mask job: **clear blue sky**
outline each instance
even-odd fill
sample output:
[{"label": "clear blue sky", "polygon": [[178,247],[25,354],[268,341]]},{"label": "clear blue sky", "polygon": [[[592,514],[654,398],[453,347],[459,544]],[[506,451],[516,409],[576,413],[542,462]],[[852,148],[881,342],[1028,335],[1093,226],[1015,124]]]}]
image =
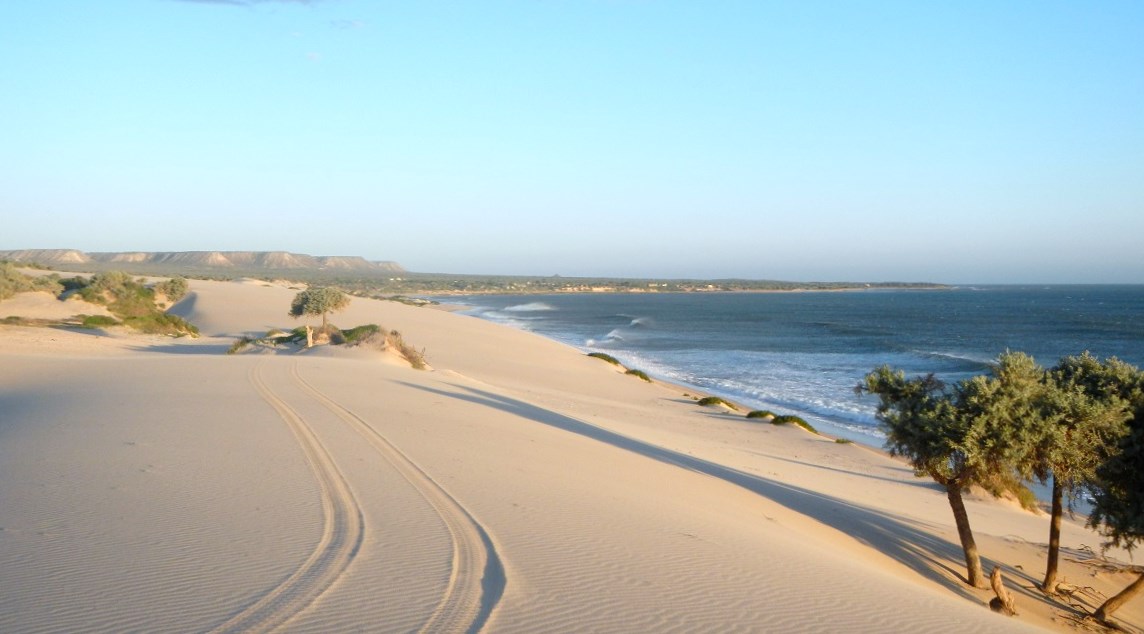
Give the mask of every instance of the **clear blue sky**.
[{"label": "clear blue sky", "polygon": [[635,0],[410,2],[355,1],[11,0],[0,4],[0,248],[75,248],[87,251],[278,250],[396,260],[411,270],[428,272],[875,281],[1144,283],[1144,2],[918,2],[717,2],[660,2]]}]

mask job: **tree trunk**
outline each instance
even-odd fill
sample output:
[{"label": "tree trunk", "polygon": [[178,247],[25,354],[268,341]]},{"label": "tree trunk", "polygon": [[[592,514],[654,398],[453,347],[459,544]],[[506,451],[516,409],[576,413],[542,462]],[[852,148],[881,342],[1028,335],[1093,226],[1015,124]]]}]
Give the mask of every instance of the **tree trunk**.
[{"label": "tree trunk", "polygon": [[1052,507],[1051,511],[1047,566],[1044,580],[1042,584],[1042,591],[1049,594],[1056,593],[1058,571],[1061,527],[1063,512],[1063,488],[1058,479],[1054,474],[1052,488]]},{"label": "tree trunk", "polygon": [[306,331],[307,344],[306,345],[307,348],[313,347],[313,328],[307,324],[305,327]]},{"label": "tree trunk", "polygon": [[325,332],[327,331],[327,312],[323,312],[322,315],[322,331]]},{"label": "tree trunk", "polygon": [[967,583],[974,587],[982,587],[984,579],[983,570],[975,541],[973,537],[969,522],[968,515],[963,502],[961,485],[955,481],[947,484],[947,497],[950,503],[964,553],[967,567]]},{"label": "tree trunk", "polygon": [[1105,621],[1119,608],[1144,590],[1144,572],[1135,581],[1122,591],[1109,599],[1095,612],[1094,616],[1101,621]]}]

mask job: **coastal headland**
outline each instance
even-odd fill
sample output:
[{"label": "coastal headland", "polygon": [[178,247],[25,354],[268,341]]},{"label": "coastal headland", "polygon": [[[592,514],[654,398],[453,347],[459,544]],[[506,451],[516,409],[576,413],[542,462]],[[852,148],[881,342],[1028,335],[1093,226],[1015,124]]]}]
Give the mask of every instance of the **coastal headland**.
[{"label": "coastal headland", "polygon": [[[373,323],[422,349],[431,369],[417,370],[376,350],[263,345],[226,355],[236,341],[300,325],[286,314],[301,285],[254,279],[190,280],[187,294],[167,310],[197,328],[199,337],[150,335],[123,330],[18,325],[56,319],[73,307],[44,293],[22,293],[1,303],[0,341],[0,631],[484,631],[489,632],[1074,631],[1090,610],[1133,580],[1123,550],[1100,555],[1100,536],[1067,519],[1062,539],[1067,597],[1047,598],[1036,588],[1044,563],[1048,519],[1007,501],[976,495],[966,503],[987,569],[999,564],[1019,613],[1008,618],[989,611],[992,590],[967,587],[957,535],[943,490],[881,452],[796,428],[761,423],[724,408],[701,407],[677,386],[645,381],[563,344],[456,313],[358,296],[330,318],[344,328]],[[1127,630],[1144,628],[1144,606],[1128,604],[1116,616]]]}]

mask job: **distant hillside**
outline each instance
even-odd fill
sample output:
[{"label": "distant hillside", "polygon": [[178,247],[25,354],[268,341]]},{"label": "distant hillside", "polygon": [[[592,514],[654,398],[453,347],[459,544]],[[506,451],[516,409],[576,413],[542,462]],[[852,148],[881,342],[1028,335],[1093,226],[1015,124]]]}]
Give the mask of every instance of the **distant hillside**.
[{"label": "distant hillside", "polygon": [[371,273],[375,272],[404,273],[405,269],[393,261],[370,261],[358,256],[315,256],[278,251],[197,251],[175,252],[86,252],[65,249],[0,250],[0,258],[18,262],[35,263],[46,266],[105,265],[121,266],[126,269],[145,267],[171,268],[204,271],[216,270],[220,273],[235,271],[311,271]]}]

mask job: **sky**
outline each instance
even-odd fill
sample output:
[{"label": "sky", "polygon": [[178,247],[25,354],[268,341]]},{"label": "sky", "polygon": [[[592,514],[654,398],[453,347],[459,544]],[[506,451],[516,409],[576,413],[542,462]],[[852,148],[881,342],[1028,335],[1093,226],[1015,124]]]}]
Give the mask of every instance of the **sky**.
[{"label": "sky", "polygon": [[235,0],[13,0],[0,3],[0,249],[71,248],[87,251],[278,250],[394,261],[417,272],[667,278],[738,278],[807,281],[927,281],[953,283],[1144,283],[1144,1],[764,1],[538,0],[439,2]]}]

